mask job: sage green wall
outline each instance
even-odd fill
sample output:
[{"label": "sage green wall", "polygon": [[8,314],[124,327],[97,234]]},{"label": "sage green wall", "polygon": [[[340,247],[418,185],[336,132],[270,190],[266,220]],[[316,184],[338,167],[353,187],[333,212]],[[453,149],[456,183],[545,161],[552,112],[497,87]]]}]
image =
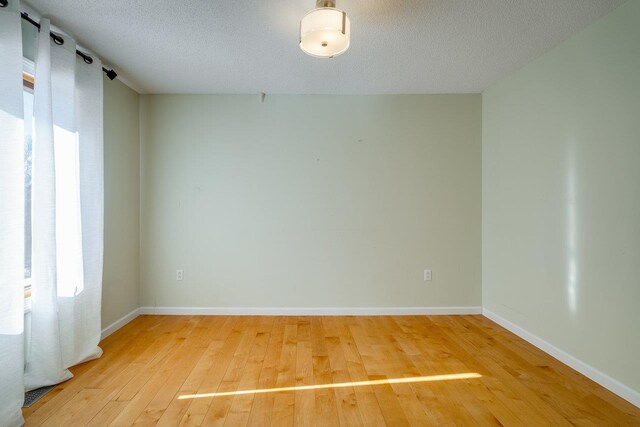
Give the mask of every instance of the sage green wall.
[{"label": "sage green wall", "polygon": [[640,311],[638,307],[640,300],[640,1],[632,0],[483,93],[483,306],[635,390],[640,392]]},{"label": "sage green wall", "polygon": [[[267,96],[263,104],[258,95],[143,95],[141,99],[142,175],[141,210],[141,306],[268,307],[369,307],[480,306],[481,300],[481,96],[476,95],[354,96]],[[433,268],[433,282],[423,282],[424,268]],[[184,281],[176,282],[175,269],[184,269]]]},{"label": "sage green wall", "polygon": [[102,313],[102,322],[103,328],[139,307],[139,159],[139,95],[118,80],[111,81],[104,78],[104,126],[105,202],[104,265]]}]

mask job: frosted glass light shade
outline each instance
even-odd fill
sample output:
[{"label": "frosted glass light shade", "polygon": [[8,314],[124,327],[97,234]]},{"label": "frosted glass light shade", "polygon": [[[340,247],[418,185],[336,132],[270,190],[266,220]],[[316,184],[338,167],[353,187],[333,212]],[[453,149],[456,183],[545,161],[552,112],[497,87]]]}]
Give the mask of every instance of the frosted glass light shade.
[{"label": "frosted glass light shade", "polygon": [[300,27],[300,46],[303,51],[308,54],[315,57],[328,58],[342,54],[348,49],[350,41],[350,22],[345,12],[332,8],[317,8],[303,17]]}]

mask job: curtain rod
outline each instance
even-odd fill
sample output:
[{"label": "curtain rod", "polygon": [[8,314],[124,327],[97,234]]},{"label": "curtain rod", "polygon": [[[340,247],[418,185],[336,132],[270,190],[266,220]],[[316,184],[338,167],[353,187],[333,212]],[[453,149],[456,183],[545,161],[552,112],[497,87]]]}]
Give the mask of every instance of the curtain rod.
[{"label": "curtain rod", "polygon": [[[28,22],[40,30],[40,24],[32,19],[26,12],[21,12],[21,18]],[[86,64],[93,64],[93,58],[80,50],[76,50],[76,54],[82,58]],[[53,41],[56,45],[64,45],[64,40],[61,36],[54,33],[50,31],[50,36]],[[117,76],[117,73],[112,69],[108,69],[103,66],[102,69],[110,80],[114,80]],[[3,8],[8,5],[8,0],[0,0],[0,7]]]}]

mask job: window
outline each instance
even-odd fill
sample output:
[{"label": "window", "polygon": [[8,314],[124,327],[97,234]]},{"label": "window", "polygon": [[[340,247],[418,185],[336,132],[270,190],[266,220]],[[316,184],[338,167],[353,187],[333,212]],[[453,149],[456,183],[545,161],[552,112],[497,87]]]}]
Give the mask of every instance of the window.
[{"label": "window", "polygon": [[[55,158],[55,174],[56,220],[55,224],[56,234],[56,253],[57,293],[59,297],[72,297],[82,292],[84,288],[82,257],[82,237],[80,216],[79,171],[79,144],[77,129],[68,129],[62,125],[54,122],[53,131]],[[24,208],[24,243],[25,251],[24,255],[25,303],[26,310],[29,310],[31,291],[33,242],[32,233],[33,196],[32,189],[33,146],[34,88],[36,82],[34,76],[34,63],[24,58],[23,63],[24,136],[24,190],[25,195]]]},{"label": "window", "polygon": [[25,205],[24,232],[24,257],[25,299],[28,299],[31,295],[32,242],[32,215],[31,211],[32,167],[32,126],[34,91],[34,66],[32,62],[25,59],[23,62],[23,88],[25,135],[24,146]]}]

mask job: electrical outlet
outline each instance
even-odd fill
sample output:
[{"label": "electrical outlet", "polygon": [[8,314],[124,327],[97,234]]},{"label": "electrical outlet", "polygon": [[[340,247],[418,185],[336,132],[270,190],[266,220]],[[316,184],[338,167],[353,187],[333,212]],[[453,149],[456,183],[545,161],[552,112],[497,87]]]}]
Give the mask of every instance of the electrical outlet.
[{"label": "electrical outlet", "polygon": [[430,269],[425,269],[424,272],[424,281],[431,281],[432,279],[432,270]]},{"label": "electrical outlet", "polygon": [[178,269],[177,271],[176,269],[176,280],[178,281],[182,281],[183,279],[183,271],[182,269]]}]

